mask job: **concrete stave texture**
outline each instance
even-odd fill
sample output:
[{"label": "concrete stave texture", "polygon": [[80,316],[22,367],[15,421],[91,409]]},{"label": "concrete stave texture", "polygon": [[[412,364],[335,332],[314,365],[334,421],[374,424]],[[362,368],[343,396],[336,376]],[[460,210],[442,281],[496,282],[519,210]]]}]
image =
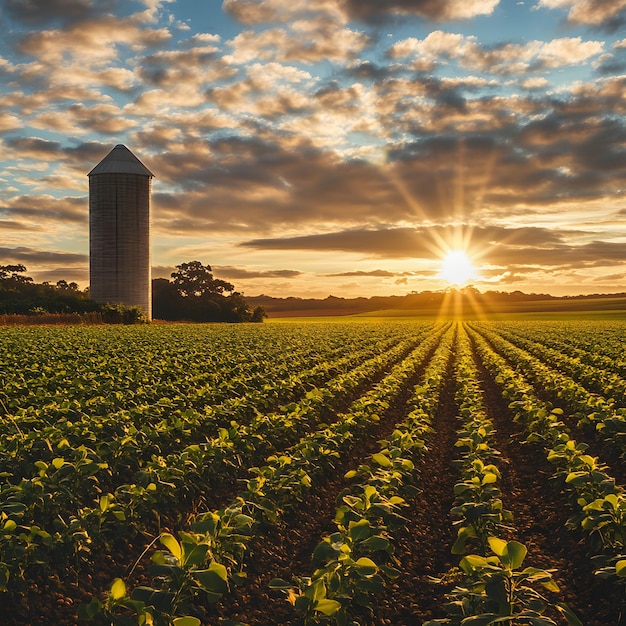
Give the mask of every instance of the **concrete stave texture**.
[{"label": "concrete stave texture", "polygon": [[129,306],[140,306],[147,318],[151,318],[152,304],[151,285],[150,204],[151,182],[153,174],[124,146],[118,144],[89,174],[90,273],[90,295],[96,301],[102,303],[120,303]]}]

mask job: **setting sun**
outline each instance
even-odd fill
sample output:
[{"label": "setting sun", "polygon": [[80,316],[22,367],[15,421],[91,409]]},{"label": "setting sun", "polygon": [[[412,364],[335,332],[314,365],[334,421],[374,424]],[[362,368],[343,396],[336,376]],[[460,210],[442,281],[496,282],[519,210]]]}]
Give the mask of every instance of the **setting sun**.
[{"label": "setting sun", "polygon": [[460,250],[454,250],[447,253],[442,262],[439,277],[450,283],[456,285],[461,285],[476,277],[476,272],[472,263],[466,253]]}]

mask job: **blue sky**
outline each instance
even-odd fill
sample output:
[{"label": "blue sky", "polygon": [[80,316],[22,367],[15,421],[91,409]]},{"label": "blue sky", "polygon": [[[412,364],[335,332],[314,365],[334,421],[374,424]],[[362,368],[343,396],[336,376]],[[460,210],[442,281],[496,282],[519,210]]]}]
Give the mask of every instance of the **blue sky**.
[{"label": "blue sky", "polygon": [[0,0],[0,20],[4,36],[0,49],[0,264],[23,263],[36,281],[65,279],[88,285],[88,171],[118,143],[126,144],[156,175],[153,185],[153,275],[168,277],[177,264],[198,259],[248,295],[344,297],[395,294],[448,287],[441,275],[441,261],[450,249],[464,249],[476,268],[473,283],[480,289],[568,294],[625,291],[626,279],[626,0],[290,0],[227,0],[220,2],[189,0]]}]

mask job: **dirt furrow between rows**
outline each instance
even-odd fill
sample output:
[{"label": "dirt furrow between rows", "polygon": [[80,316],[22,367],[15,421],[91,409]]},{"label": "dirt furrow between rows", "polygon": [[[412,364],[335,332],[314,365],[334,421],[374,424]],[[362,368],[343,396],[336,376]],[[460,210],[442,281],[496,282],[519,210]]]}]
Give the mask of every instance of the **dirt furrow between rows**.
[{"label": "dirt furrow between rows", "polygon": [[448,571],[450,567],[457,564],[458,559],[451,554],[451,547],[456,536],[449,515],[454,499],[454,485],[458,478],[458,474],[451,464],[455,454],[456,431],[458,427],[456,418],[458,409],[454,398],[455,383],[451,359],[433,427],[435,431],[428,441],[428,451],[418,465],[420,476],[418,486],[420,490],[416,497],[408,501],[409,505],[403,514],[407,519],[406,526],[395,534],[397,566],[402,572],[401,576],[389,585],[387,594],[377,600],[371,625],[409,626],[422,624],[425,620],[443,616],[442,609],[445,589],[429,580]]}]

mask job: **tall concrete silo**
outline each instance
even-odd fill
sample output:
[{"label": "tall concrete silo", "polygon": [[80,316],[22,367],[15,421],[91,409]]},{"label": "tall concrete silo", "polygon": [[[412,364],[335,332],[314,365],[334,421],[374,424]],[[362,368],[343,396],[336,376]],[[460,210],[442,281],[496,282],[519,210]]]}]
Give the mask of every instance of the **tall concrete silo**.
[{"label": "tall concrete silo", "polygon": [[121,144],[114,147],[111,151],[89,174],[90,281],[90,297],[98,303],[119,303],[129,306],[140,306],[150,320],[152,308],[151,299],[150,195],[152,174],[128,148]]}]

